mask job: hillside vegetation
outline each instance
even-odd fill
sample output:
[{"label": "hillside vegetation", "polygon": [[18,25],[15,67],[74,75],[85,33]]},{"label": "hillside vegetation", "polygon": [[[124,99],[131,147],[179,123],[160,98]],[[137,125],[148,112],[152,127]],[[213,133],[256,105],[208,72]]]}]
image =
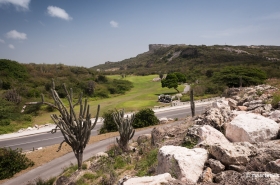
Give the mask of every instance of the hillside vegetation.
[{"label": "hillside vegetation", "polygon": [[267,79],[280,77],[279,69],[280,69],[280,46],[236,46],[220,45],[208,46],[202,45],[198,46],[188,45],[172,45],[168,47],[162,47],[140,54],[136,57],[117,62],[107,62],[104,64],[92,67],[91,69],[104,72],[104,74],[127,74],[141,75],[156,74],[160,76],[177,72],[184,74],[186,77],[186,82],[193,85],[196,96],[204,96],[208,94],[212,94],[221,95],[226,87],[234,87],[255,85],[263,83]]},{"label": "hillside vegetation", "polygon": [[184,46],[173,45],[169,47],[163,47],[156,50],[143,53],[136,56],[136,57],[117,62],[110,62],[92,67],[91,69],[103,71],[107,74],[123,74],[121,73],[130,74],[141,75],[166,73],[175,72],[181,72],[187,75],[190,81],[194,79],[201,79],[208,74],[215,72],[226,66],[238,66],[255,67],[260,68],[266,72],[269,78],[274,77],[280,77],[280,73],[278,71],[280,68],[280,46],[235,46],[221,45],[207,46],[203,45],[197,46],[192,45]]},{"label": "hillside vegetation", "polygon": [[[53,102],[50,95],[50,89],[52,86],[52,79],[54,80],[56,87],[55,87],[60,97],[64,99],[66,95],[62,85],[64,82],[68,88],[73,88],[74,98],[78,98],[78,95],[82,92],[88,99],[96,100],[121,95],[130,90],[133,86],[132,82],[122,79],[111,79],[100,73],[94,73],[93,70],[82,67],[67,66],[62,64],[56,64],[52,65],[48,64],[21,64],[15,61],[1,59],[0,62],[0,134],[16,131],[23,127],[33,126],[32,122],[36,121],[36,124],[49,122],[50,118],[49,115],[54,111],[50,106],[36,105],[28,106],[22,114],[21,109],[26,102],[31,102],[40,101],[41,94],[44,94],[46,101]],[[47,119],[41,119],[35,120],[38,116],[42,115],[43,113],[47,115]]]}]

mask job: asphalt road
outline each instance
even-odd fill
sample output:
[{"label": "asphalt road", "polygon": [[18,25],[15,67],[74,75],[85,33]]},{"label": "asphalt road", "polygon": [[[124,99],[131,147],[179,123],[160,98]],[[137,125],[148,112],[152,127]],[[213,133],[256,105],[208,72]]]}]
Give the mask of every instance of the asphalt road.
[{"label": "asphalt road", "polygon": [[[184,107],[182,108],[178,107],[178,109],[172,109],[164,111],[156,112],[155,115],[159,118],[168,117],[166,118],[171,118],[175,119],[176,118],[181,119],[179,118],[184,118],[191,115],[191,110],[189,106],[188,107]],[[207,104],[196,104],[195,107],[195,111],[196,115],[205,112],[205,108],[209,105]]]},{"label": "asphalt road", "polygon": [[[69,167],[72,164],[77,164],[77,162],[73,152],[71,152],[67,154],[50,162],[45,164],[26,173],[18,177],[12,179],[2,184],[5,185],[24,185],[29,183],[33,183],[36,179],[40,178],[44,180],[46,180],[52,177],[55,177],[61,174],[65,168]],[[109,145],[115,144],[115,137],[113,137],[87,146],[84,152],[84,160],[86,160],[90,158],[95,154],[99,152],[105,151],[107,150]],[[139,131],[135,133],[134,138],[135,139],[140,135],[148,133],[150,133],[153,128],[149,128],[149,129]],[[182,121],[179,121],[169,124],[170,125],[180,124],[181,122]]]},{"label": "asphalt road", "polygon": [[[20,148],[24,151],[28,151],[36,149],[40,147],[50,146],[56,144],[61,143],[63,140],[63,136],[59,130],[58,132],[53,134],[51,133],[42,133],[38,134],[30,135],[19,137],[1,140],[0,143],[0,148],[3,147],[10,147],[11,149],[15,149]],[[102,124],[97,124],[93,130],[92,129],[91,135],[97,135],[97,131],[100,129],[101,125]]]},{"label": "asphalt road", "polygon": [[[60,143],[63,141],[63,137],[61,133],[59,132],[58,132],[54,134],[48,133],[43,133],[32,135],[24,136],[16,138],[5,139],[0,141],[0,147],[9,147],[12,149],[20,148],[24,151],[28,151],[36,149],[40,147],[44,147]],[[155,114],[158,118],[164,118],[162,117],[171,118],[184,118],[187,116],[191,115],[191,111],[189,106],[187,107],[177,107],[179,108],[173,107],[172,109],[168,109],[160,110],[156,111]],[[200,114],[200,113],[204,112],[205,109],[207,105],[205,104],[197,104],[196,107],[196,114]],[[98,123],[92,132],[91,135],[97,135],[97,133],[101,126],[101,123]]]}]

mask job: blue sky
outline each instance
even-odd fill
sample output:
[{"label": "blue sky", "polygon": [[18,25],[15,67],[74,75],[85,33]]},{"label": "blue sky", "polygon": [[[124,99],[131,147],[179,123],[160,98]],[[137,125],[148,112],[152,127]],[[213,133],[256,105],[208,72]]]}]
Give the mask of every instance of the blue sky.
[{"label": "blue sky", "polygon": [[213,45],[217,44],[224,45],[280,45],[280,0],[274,0],[85,0],[81,1],[75,0],[0,0],[0,58],[15,60],[21,63],[61,63],[66,65],[90,67],[109,61],[116,62],[127,58],[134,57],[138,54],[148,51],[148,44],[162,44]]}]

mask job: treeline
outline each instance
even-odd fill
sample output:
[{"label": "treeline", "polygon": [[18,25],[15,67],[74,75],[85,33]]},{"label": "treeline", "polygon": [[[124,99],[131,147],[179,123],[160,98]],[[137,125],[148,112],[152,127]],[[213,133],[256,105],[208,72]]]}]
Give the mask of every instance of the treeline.
[{"label": "treeline", "polygon": [[32,116],[36,116],[40,110],[47,111],[52,111],[51,107],[43,107],[39,105],[28,106],[24,114],[19,113],[25,102],[37,101],[43,93],[47,101],[50,97],[50,89],[52,86],[52,79],[54,80],[56,85],[55,87],[60,97],[63,98],[67,95],[63,89],[63,83],[65,83],[67,87],[72,88],[76,99],[81,91],[87,97],[92,99],[107,98],[113,95],[123,94],[134,86],[130,81],[125,80],[125,78],[115,79],[109,79],[104,74],[95,72],[94,70],[83,67],[69,66],[61,64],[21,64],[15,61],[0,59],[0,134],[6,133],[11,131],[12,127],[8,127],[12,121],[16,121],[22,124],[28,125],[32,121]]}]

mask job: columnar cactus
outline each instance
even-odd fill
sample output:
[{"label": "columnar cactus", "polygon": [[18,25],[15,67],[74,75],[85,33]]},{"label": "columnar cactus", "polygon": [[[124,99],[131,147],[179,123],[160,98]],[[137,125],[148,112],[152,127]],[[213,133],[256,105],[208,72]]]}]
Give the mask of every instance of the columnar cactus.
[{"label": "columnar cactus", "polygon": [[[29,102],[24,105],[37,104],[45,104],[50,106],[56,109],[60,112],[60,116],[55,115],[57,114],[52,114],[51,117],[55,124],[56,124],[56,128],[50,132],[54,133],[59,129],[64,137],[64,139],[59,146],[58,151],[60,150],[63,143],[66,142],[72,149],[77,159],[78,165],[78,169],[80,170],[82,166],[83,156],[83,152],[90,138],[91,131],[95,126],[97,122],[100,108],[100,105],[98,105],[96,117],[94,122],[91,121],[91,115],[89,112],[90,105],[87,105],[87,99],[86,98],[83,105],[82,98],[82,92],[79,98],[75,104],[73,101],[73,92],[71,88],[69,93],[67,89],[65,84],[63,84],[64,89],[67,95],[67,99],[69,104],[69,111],[66,107],[61,100],[58,94],[55,89],[55,85],[53,81],[53,88],[51,89],[52,95],[53,101],[54,99],[54,104],[44,101],[44,96],[42,95],[42,102]],[[78,115],[75,113],[74,108],[77,104],[81,107]],[[22,113],[25,110],[23,109]]]},{"label": "columnar cactus", "polygon": [[190,94],[190,99],[191,109],[192,117],[196,116],[195,115],[195,105],[193,95],[193,90],[191,87]]},{"label": "columnar cactus", "polygon": [[134,135],[135,131],[132,126],[132,124],[135,118],[135,115],[133,114],[132,113],[131,117],[126,116],[126,119],[124,116],[124,110],[117,111],[117,109],[113,114],[113,118],[115,123],[117,126],[120,136],[120,138],[116,138],[116,140],[119,146],[122,150],[123,152],[127,152],[129,150],[128,148],[128,144],[129,140],[131,140]]}]

